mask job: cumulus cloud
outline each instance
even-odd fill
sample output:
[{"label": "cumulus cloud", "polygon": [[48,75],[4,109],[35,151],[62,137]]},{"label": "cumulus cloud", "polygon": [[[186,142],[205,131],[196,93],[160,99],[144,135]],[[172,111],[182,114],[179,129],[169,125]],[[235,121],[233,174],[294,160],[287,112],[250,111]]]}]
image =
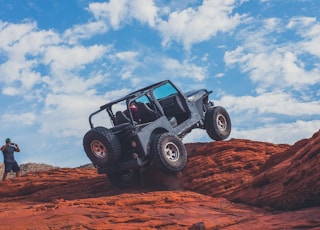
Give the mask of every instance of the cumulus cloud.
[{"label": "cumulus cloud", "polygon": [[189,78],[193,79],[196,81],[203,81],[206,76],[207,71],[206,67],[204,67],[198,66],[188,60],[184,60],[181,62],[175,59],[169,58],[164,58],[163,60],[162,58],[163,66],[166,70],[167,73],[171,76]]},{"label": "cumulus cloud", "polygon": [[43,110],[39,116],[39,121],[41,125],[41,132],[46,134],[50,134],[57,137],[61,136],[66,137],[70,136],[77,137],[79,133],[83,133],[89,126],[88,121],[88,117],[91,112],[98,109],[103,102],[102,98],[97,97],[93,95],[77,95],[55,94],[48,94],[46,98],[45,103]]},{"label": "cumulus cloud", "polygon": [[[173,41],[180,42],[184,45],[186,49],[190,49],[193,44],[208,40],[219,32],[231,32],[246,16],[232,12],[238,3],[234,0],[219,0],[213,1],[205,0],[199,7],[195,8],[188,7],[188,8],[171,9],[167,6],[159,7],[151,0],[140,0],[136,1],[122,0],[112,0],[107,3],[90,3],[88,9],[94,16],[97,21],[104,20],[114,29],[119,29],[124,25],[129,23],[134,20],[144,23],[159,31],[163,39],[162,45],[166,46]],[[187,7],[186,3],[181,5]],[[162,11],[162,15],[157,13]]]},{"label": "cumulus cloud", "polygon": [[[207,75],[207,67],[205,66],[198,65],[192,61],[192,58],[187,58],[182,60],[173,58],[167,57],[158,53],[144,53],[143,49],[140,51],[131,51],[119,52],[109,55],[113,62],[124,63],[119,65],[121,68],[119,71],[122,79],[130,80],[133,86],[137,86],[142,83],[147,79],[154,83],[154,76],[164,73],[163,78],[186,78],[191,79],[197,82],[199,81],[203,81]],[[137,72],[141,72],[144,73],[143,77],[145,80],[141,80],[142,75],[137,75]],[[146,76],[149,72],[151,76]],[[145,55],[141,55],[142,52]]]},{"label": "cumulus cloud", "polygon": [[[250,139],[250,140],[266,142],[281,144],[294,144],[295,142],[305,138],[309,138],[317,131],[317,127],[320,127],[320,120],[305,121],[303,120],[296,120],[298,121],[283,123],[275,123],[271,124],[270,122],[264,125],[253,128],[246,127],[242,129],[237,128],[233,128],[231,133],[228,139],[235,138]],[[183,139],[183,143],[203,142],[207,142],[212,141],[208,136],[205,130],[195,129]],[[245,120],[248,122],[249,118]]]},{"label": "cumulus cloud", "polygon": [[[65,85],[70,86],[70,82],[76,84],[77,91],[82,90],[86,90],[83,83],[89,83],[88,86],[93,86],[88,81],[82,80],[74,74],[84,69],[86,65],[102,58],[111,47],[100,45],[84,46],[70,43],[71,38],[75,40],[82,38],[88,38],[97,33],[102,33],[106,31],[105,24],[101,22],[90,22],[86,24],[76,25],[71,29],[67,29],[65,33],[60,34],[51,30],[40,30],[35,22],[28,21],[18,24],[1,22],[0,31],[0,49],[3,62],[0,65],[0,82],[6,82],[2,89],[2,93],[8,95],[24,95],[32,93],[31,89],[37,86],[44,86],[44,84],[51,83],[50,87],[54,88],[60,88],[60,90],[69,89],[62,86]],[[51,70],[45,73],[44,68]],[[97,83],[94,78],[91,82]],[[55,79],[51,78],[53,74]],[[45,87],[46,91],[49,88]]]},{"label": "cumulus cloud", "polygon": [[132,79],[134,76],[134,72],[139,65],[140,65],[139,60],[139,55],[137,51],[125,51],[123,52],[118,52],[112,55],[112,59],[116,61],[116,62],[120,61],[120,62],[124,63],[123,67],[121,68],[120,73],[122,79]]},{"label": "cumulus cloud", "polygon": [[[0,29],[0,49],[1,53],[0,74],[0,82],[2,82],[2,94],[12,96],[19,95],[26,101],[30,101],[22,109],[34,111],[22,113],[20,111],[14,114],[16,108],[12,106],[11,111],[3,112],[2,121],[10,123],[30,125],[37,123],[40,127],[40,132],[56,136],[75,136],[88,127],[87,118],[90,111],[106,102],[101,99],[97,98],[94,86],[104,81],[105,75],[93,71],[87,75],[78,74],[82,71],[85,71],[88,64],[99,61],[109,51],[110,47],[101,45],[84,46],[76,43],[81,39],[87,39],[91,36],[98,33],[102,33],[106,31],[106,25],[100,21],[96,22],[90,22],[87,24],[77,25],[61,34],[50,30],[40,30],[35,22],[27,21],[20,24],[8,23],[1,22]],[[37,115],[33,112],[36,111]]]},{"label": "cumulus cloud", "polygon": [[12,95],[23,95],[41,81],[41,74],[36,69],[41,62],[40,59],[47,46],[51,45],[55,45],[59,43],[60,39],[58,35],[51,31],[46,31],[38,30],[35,22],[26,22],[21,24],[3,23],[0,32],[0,48],[1,54],[4,58],[4,62],[0,63],[0,82],[5,82],[6,86],[2,90],[3,94]]},{"label": "cumulus cloud", "polygon": [[313,17],[294,17],[288,22],[287,27],[289,29],[296,29],[298,34],[300,34],[300,36],[304,39],[298,44],[301,45],[302,50],[301,50],[316,56],[319,58],[320,56],[320,51],[318,47],[318,45],[320,41],[320,23]]},{"label": "cumulus cloud", "polygon": [[132,19],[140,21],[141,23],[145,23],[153,27],[155,23],[155,19],[157,15],[157,8],[152,0],[139,0],[135,1],[127,0],[111,0],[107,4],[106,2],[102,3],[93,3],[89,4],[88,10],[93,13],[94,17],[98,20],[107,20],[111,26],[115,29],[119,29],[123,23],[129,23]]},{"label": "cumulus cloud", "polygon": [[87,64],[97,59],[101,58],[103,54],[107,51],[107,47],[99,45],[95,45],[86,47],[80,46],[71,47],[63,46],[52,46],[47,49],[44,55],[44,63],[51,66],[53,72],[58,72],[71,70],[76,68],[79,69],[83,68],[83,65]]},{"label": "cumulus cloud", "polygon": [[303,61],[294,53],[290,51],[290,49],[281,47],[268,50],[260,53],[239,47],[236,50],[227,52],[225,55],[225,61],[228,66],[235,63],[239,64],[242,71],[250,74],[251,80],[259,85],[259,90],[264,91],[272,87],[280,88],[291,87],[297,90],[302,89],[307,86],[316,84],[320,79],[320,69],[316,67],[310,70],[305,69]]},{"label": "cumulus cloud", "polygon": [[292,95],[287,93],[281,92],[270,92],[255,96],[229,96],[231,95],[222,96],[217,102],[218,104],[225,105],[229,111],[240,114],[246,111],[250,111],[256,115],[267,114],[272,114],[294,116],[307,116],[318,115],[320,110],[320,103],[318,100],[312,101],[305,101],[299,100]]},{"label": "cumulus cloud", "polygon": [[[47,94],[45,101],[44,106],[38,118],[40,125],[40,132],[44,134],[49,134],[58,137],[73,137],[77,138],[90,129],[88,118],[91,113],[98,110],[103,105],[124,95],[129,93],[130,89],[122,89],[120,90],[111,90],[102,95],[93,94],[89,91],[82,94]],[[110,119],[105,110],[92,118],[95,126],[103,125],[101,126],[111,127]]]},{"label": "cumulus cloud", "polygon": [[[293,28],[295,24],[306,24],[309,26],[302,28],[305,32],[300,41],[290,41],[282,42],[278,41],[277,36],[282,33],[289,32],[285,30],[284,23],[278,19],[265,19],[260,30],[254,31],[245,30],[241,32],[242,44],[234,50],[225,52],[224,60],[229,68],[237,64],[243,73],[248,73],[252,81],[258,84],[257,92],[264,92],[272,88],[276,88],[280,89],[289,88],[296,90],[303,90],[307,87],[317,84],[320,80],[320,69],[319,65],[311,66],[304,62],[302,57],[316,55],[319,49],[316,48],[320,38],[320,34],[316,25],[310,27],[309,24],[314,20],[308,20],[304,19],[305,23],[297,23],[297,19],[292,19],[287,28]],[[299,31],[296,32],[301,35]]]},{"label": "cumulus cloud", "polygon": [[181,42],[188,50],[193,44],[208,40],[219,32],[231,32],[241,21],[242,16],[238,14],[233,14],[233,10],[235,6],[235,0],[218,0],[212,1],[208,0],[204,0],[201,6],[197,8],[189,8],[178,11],[171,12],[167,20],[162,19],[159,23],[158,28],[163,38],[163,45],[166,46],[172,41]]},{"label": "cumulus cloud", "polygon": [[28,23],[16,24],[5,22],[0,21],[0,45],[1,49],[6,50],[10,49],[10,47],[11,47],[24,36],[34,29],[36,28],[36,23]]},{"label": "cumulus cloud", "polygon": [[63,35],[63,39],[67,41],[68,43],[73,44],[78,43],[79,39],[80,40],[88,39],[94,36],[99,34],[103,34],[107,32],[108,28],[107,24],[103,21],[96,21],[87,23],[84,24],[72,26],[74,27],[66,30]]},{"label": "cumulus cloud", "polygon": [[32,125],[36,122],[37,118],[36,114],[29,112],[25,113],[17,114],[5,114],[1,117],[5,123],[9,124],[12,123],[17,123],[25,125]]},{"label": "cumulus cloud", "polygon": [[316,127],[320,127],[320,120],[305,121],[301,120],[296,120],[298,121],[292,122],[261,126],[254,129],[250,129],[240,130],[234,129],[232,132],[232,136],[239,138],[249,139],[254,140],[266,142],[277,143],[293,144],[297,141],[305,138],[309,138],[317,131]]}]

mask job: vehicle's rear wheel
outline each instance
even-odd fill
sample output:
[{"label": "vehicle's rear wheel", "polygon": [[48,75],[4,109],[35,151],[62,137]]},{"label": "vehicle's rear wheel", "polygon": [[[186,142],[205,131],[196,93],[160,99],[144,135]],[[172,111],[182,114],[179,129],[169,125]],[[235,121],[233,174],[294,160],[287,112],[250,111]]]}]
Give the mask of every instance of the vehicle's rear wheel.
[{"label": "vehicle's rear wheel", "polygon": [[172,134],[168,133],[165,133],[153,136],[151,147],[152,162],[154,166],[160,169],[161,171],[169,173],[175,173],[181,171],[185,167],[187,160],[187,153],[184,145],[180,139],[176,136]]},{"label": "vehicle's rear wheel", "polygon": [[120,143],[118,139],[112,131],[106,128],[102,127],[97,127],[92,129],[86,133],[83,139],[83,143],[84,149],[88,157],[92,162],[93,164],[98,166],[103,167],[111,165],[118,160],[121,154],[121,147]]},{"label": "vehicle's rear wheel", "polygon": [[222,107],[218,106],[210,108],[206,113],[205,116],[205,128],[208,134],[212,139],[217,141],[225,139],[230,135],[231,131],[231,121],[229,115],[226,110]]},{"label": "vehicle's rear wheel", "polygon": [[129,169],[119,172],[109,172],[107,175],[108,178],[111,183],[116,186],[120,188],[128,188],[134,186],[139,185],[140,179],[140,174],[138,169]]}]

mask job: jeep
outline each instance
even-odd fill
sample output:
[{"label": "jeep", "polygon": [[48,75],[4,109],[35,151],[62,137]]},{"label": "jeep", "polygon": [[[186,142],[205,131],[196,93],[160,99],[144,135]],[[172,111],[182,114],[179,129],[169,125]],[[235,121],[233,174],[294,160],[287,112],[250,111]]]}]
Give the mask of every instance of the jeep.
[{"label": "jeep", "polygon": [[[182,139],[195,128],[205,129],[210,138],[217,141],[225,139],[228,137],[231,131],[231,123],[230,118],[226,110],[220,106],[216,106],[208,98],[212,92],[205,89],[194,90],[186,93],[181,92],[170,80],[166,80],[151,85],[133,92],[119,99],[115,100],[103,105],[89,116],[89,122],[91,129],[84,135],[83,142],[83,146],[86,154],[96,168],[99,174],[106,174],[110,182],[117,187],[124,188],[140,184],[140,174],[147,168],[154,167],[165,173],[171,174],[175,174],[183,170],[187,162],[187,152],[182,141]],[[95,126],[94,121],[95,117],[97,121],[103,121],[105,125]],[[103,110],[108,119],[100,117]]]}]

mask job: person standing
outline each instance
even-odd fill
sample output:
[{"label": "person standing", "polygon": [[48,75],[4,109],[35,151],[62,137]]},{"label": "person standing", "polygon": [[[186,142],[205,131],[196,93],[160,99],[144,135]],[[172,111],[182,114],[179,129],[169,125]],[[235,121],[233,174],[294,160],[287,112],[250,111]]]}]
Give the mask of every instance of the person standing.
[{"label": "person standing", "polygon": [[9,172],[14,171],[12,172],[16,172],[16,177],[21,177],[20,168],[18,164],[15,160],[14,156],[14,152],[20,152],[20,149],[18,145],[11,142],[10,138],[6,138],[5,142],[6,144],[1,147],[1,150],[3,154],[4,158],[5,170],[3,176],[3,181],[5,181]]}]

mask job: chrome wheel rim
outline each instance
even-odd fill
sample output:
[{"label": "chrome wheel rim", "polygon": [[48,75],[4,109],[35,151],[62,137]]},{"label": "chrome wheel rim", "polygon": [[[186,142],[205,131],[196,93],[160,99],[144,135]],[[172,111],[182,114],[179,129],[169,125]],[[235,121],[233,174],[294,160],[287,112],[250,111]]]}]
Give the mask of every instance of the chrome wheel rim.
[{"label": "chrome wheel rim", "polygon": [[225,131],[227,128],[227,121],[225,117],[226,116],[224,116],[220,114],[219,114],[216,119],[218,129],[222,131]]},{"label": "chrome wheel rim", "polygon": [[168,142],[165,146],[164,151],[165,149],[165,157],[170,161],[176,161],[178,160],[180,156],[180,152],[178,146],[171,142]]},{"label": "chrome wheel rim", "polygon": [[100,158],[98,159],[102,159],[106,157],[107,155],[107,150],[105,146],[102,142],[98,140],[94,140],[93,142],[92,140],[90,147],[91,145],[91,150],[95,157]]}]

